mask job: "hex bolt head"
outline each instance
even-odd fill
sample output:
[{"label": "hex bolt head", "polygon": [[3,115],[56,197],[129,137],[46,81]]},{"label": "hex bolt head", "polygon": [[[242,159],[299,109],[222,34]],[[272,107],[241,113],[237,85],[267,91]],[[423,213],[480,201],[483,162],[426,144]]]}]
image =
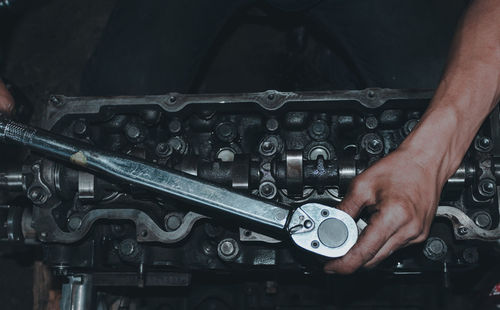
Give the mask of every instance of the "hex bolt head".
[{"label": "hex bolt head", "polygon": [[440,238],[436,237],[430,237],[432,238],[428,238],[425,244],[423,252],[426,257],[431,260],[437,261],[441,260],[446,256],[447,252],[447,246],[445,242]]},{"label": "hex bolt head", "polygon": [[218,255],[222,260],[229,261],[233,260],[238,256],[240,251],[239,246],[236,240],[231,238],[227,238],[220,241],[217,248],[218,248]]},{"label": "hex bolt head", "polygon": [[377,134],[373,133],[369,133],[365,135],[364,135],[361,141],[361,144],[369,154],[376,155],[378,155],[382,153],[384,146],[384,145],[381,139]]},{"label": "hex bolt head", "polygon": [[173,152],[171,145],[165,142],[159,142],[156,147],[155,152],[158,157],[165,158],[170,156]]},{"label": "hex bolt head", "polygon": [[482,152],[486,152],[491,151],[492,147],[493,149],[493,144],[490,138],[485,136],[477,136],[474,143],[476,150]]},{"label": "hex bolt head", "polygon": [[219,140],[223,142],[232,142],[237,136],[237,129],[235,125],[231,122],[223,122],[218,125],[215,130],[216,135]]},{"label": "hex bolt head", "polygon": [[480,181],[478,185],[478,190],[479,194],[485,198],[491,198],[495,195],[496,187],[495,181],[493,179],[485,178],[481,180]]},{"label": "hex bolt head", "polygon": [[266,182],[261,183],[259,187],[259,192],[260,196],[269,199],[271,199],[275,197],[277,190],[276,186],[271,182],[266,181]]}]

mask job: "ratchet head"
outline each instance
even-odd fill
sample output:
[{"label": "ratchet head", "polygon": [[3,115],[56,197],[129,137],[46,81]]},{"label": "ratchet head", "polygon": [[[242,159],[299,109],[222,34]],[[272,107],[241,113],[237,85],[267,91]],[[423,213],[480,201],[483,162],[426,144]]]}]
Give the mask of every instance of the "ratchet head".
[{"label": "ratchet head", "polygon": [[329,207],[316,203],[308,203],[296,209],[292,215],[288,226],[288,230],[292,239],[299,247],[326,257],[334,258],[343,256],[349,251],[356,242],[358,237],[358,228],[353,218],[343,211]]}]

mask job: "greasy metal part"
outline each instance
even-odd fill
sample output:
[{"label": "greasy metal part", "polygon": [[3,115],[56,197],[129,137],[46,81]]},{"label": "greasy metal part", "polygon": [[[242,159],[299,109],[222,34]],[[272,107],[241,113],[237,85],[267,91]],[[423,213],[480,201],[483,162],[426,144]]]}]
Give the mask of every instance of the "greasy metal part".
[{"label": "greasy metal part", "polygon": [[57,100],[58,104],[49,105],[40,126],[45,129],[51,129],[57,121],[64,116],[97,113],[103,105],[111,107],[118,106],[122,107],[144,105],[158,105],[164,112],[178,112],[191,105],[216,104],[223,108],[242,103],[246,105],[253,103],[265,110],[274,111],[286,106],[296,103],[307,104],[313,104],[325,109],[331,108],[333,104],[349,106],[358,105],[359,107],[373,109],[380,107],[390,100],[396,100],[400,99],[411,100],[428,99],[432,97],[434,91],[385,89],[370,88],[363,90],[337,91],[305,92],[281,92],[273,90],[256,93],[234,94],[193,94],[189,95],[174,93],[156,96],[132,97],[119,97],[105,98],[52,96]]},{"label": "greasy metal part", "polygon": [[237,154],[235,155],[232,167],[232,188],[244,190],[249,188],[250,184],[250,160],[248,156],[244,155]]},{"label": "greasy metal part", "polygon": [[474,239],[486,241],[492,241],[500,239],[500,226],[494,229],[490,230],[484,229],[477,226],[474,222],[469,216],[459,209],[454,207],[448,206],[439,206],[437,210],[436,216],[444,217],[450,220],[453,226],[455,237],[459,240],[465,240]]},{"label": "greasy metal part", "polygon": [[95,195],[95,179],[94,175],[86,172],[80,171],[78,173],[78,194],[80,199],[94,199]]},{"label": "greasy metal part", "polygon": [[243,228],[239,228],[240,241],[245,242],[257,242],[274,243],[278,243],[282,242],[282,241],[250,230]]},{"label": "greasy metal part", "polygon": [[22,191],[24,187],[24,178],[22,173],[17,172],[13,172],[11,173],[0,173],[0,189],[10,191]]},{"label": "greasy metal part", "polygon": [[[41,174],[42,174],[41,169],[41,165],[40,161],[36,161],[31,167],[34,179],[30,185],[27,190],[27,195],[30,200],[36,205],[41,205],[48,201],[52,197],[52,193],[48,185],[44,181]],[[1,133],[0,134],[0,141],[1,139]],[[1,132],[1,127],[0,131]]]},{"label": "greasy metal part", "polygon": [[193,212],[187,213],[184,217],[180,226],[174,231],[165,231],[161,228],[145,213],[139,210],[133,209],[96,209],[90,211],[81,219],[81,223],[75,231],[69,232],[65,232],[61,230],[55,225],[51,225],[52,231],[46,233],[42,239],[43,242],[54,241],[62,243],[72,243],[81,240],[90,230],[95,222],[102,219],[113,220],[129,220],[135,223],[137,234],[136,239],[140,242],[159,242],[168,244],[177,242],[182,240],[188,236],[193,226],[199,220],[207,217]]},{"label": "greasy metal part", "polygon": [[286,187],[288,195],[295,196],[302,195],[303,189],[303,156],[302,151],[288,151],[286,154]]},{"label": "greasy metal part", "polygon": [[92,275],[88,274],[79,274],[79,275],[68,276],[68,283],[63,284],[62,286],[61,305],[60,303],[61,309],[74,310],[84,310],[91,309],[92,306],[93,294]]},{"label": "greasy metal part", "polygon": [[260,201],[256,199],[179,173],[174,171],[163,169],[127,156],[103,151],[91,146],[42,130],[37,129],[2,119],[0,123],[0,140],[20,144],[42,153],[84,168],[90,169],[129,183],[163,194],[171,195],[183,200],[186,200],[210,211],[220,211],[266,227],[282,230],[286,227],[288,210],[274,203]]}]

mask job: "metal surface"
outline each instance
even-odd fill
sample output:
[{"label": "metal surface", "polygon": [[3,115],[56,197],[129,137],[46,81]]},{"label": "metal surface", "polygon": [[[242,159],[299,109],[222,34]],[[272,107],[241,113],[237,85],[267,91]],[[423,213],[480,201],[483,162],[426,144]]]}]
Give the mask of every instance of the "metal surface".
[{"label": "metal surface", "polygon": [[281,92],[273,90],[257,93],[233,94],[205,94],[201,95],[195,94],[190,95],[174,93],[164,95],[139,97],[88,98],[76,97],[54,96],[58,103],[49,106],[41,125],[45,129],[51,129],[56,122],[64,116],[88,113],[98,113],[101,106],[105,105],[110,107],[117,106],[124,107],[131,106],[159,104],[162,110],[169,112],[178,112],[191,105],[218,104],[223,108],[238,104],[254,104],[263,109],[271,111],[277,110],[287,105],[298,103],[316,104],[325,109],[331,108],[332,104],[351,106],[358,103],[361,107],[373,109],[380,107],[388,101],[402,99],[408,100],[417,99],[427,99],[432,97],[433,91],[384,89],[366,89],[364,90],[336,91],[308,92]]},{"label": "metal surface", "polygon": [[60,302],[61,309],[68,310],[87,310],[92,308],[93,293],[92,276],[88,274],[79,274],[81,275],[68,276],[68,283],[63,284],[62,288],[61,303]]},{"label": "metal surface", "polygon": [[69,232],[65,232],[51,224],[52,230],[43,236],[42,241],[55,240],[61,243],[72,243],[82,239],[90,230],[95,222],[102,219],[113,220],[129,220],[134,222],[136,227],[137,233],[136,239],[141,242],[150,242],[173,243],[180,241],[187,237],[193,226],[197,221],[207,217],[193,212],[186,214],[181,225],[174,231],[165,231],[158,226],[147,214],[139,210],[129,209],[98,209],[89,211],[81,220],[81,223],[75,231]]}]

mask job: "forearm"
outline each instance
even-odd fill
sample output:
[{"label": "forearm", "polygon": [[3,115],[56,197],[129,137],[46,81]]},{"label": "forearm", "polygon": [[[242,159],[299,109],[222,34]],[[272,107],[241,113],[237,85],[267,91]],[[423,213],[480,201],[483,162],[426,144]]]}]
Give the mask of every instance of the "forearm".
[{"label": "forearm", "polygon": [[438,171],[439,182],[444,182],[449,176],[455,172],[472,140],[485,118],[491,111],[500,98],[500,2],[496,0],[476,0],[472,4],[458,28],[450,54],[447,67],[439,86],[429,107],[416,128],[402,145],[400,149],[408,149],[416,154],[415,158],[421,165]]}]

